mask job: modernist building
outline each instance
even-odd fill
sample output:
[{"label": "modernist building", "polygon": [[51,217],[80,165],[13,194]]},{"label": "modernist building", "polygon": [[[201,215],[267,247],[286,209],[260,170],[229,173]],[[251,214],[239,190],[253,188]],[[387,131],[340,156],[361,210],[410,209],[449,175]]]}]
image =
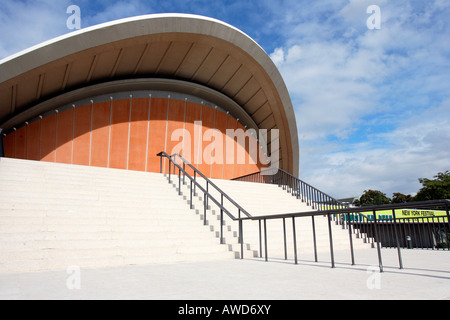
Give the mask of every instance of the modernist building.
[{"label": "modernist building", "polygon": [[[174,149],[186,156],[208,177],[229,179],[258,171],[265,165],[262,160],[239,162],[236,158],[240,149],[250,153],[250,137],[245,144],[225,134],[227,129],[259,132],[259,129],[279,130],[278,150],[273,150],[270,137],[259,135],[248,136],[267,145],[269,154],[279,151],[279,167],[298,176],[299,149],[296,122],[290,97],[280,74],[271,59],[257,43],[241,31],[223,22],[199,16],[180,14],[158,14],[122,19],[73,32],[41,44],[0,61],[0,123],[4,157],[156,172],[160,171],[160,162],[156,154],[161,151],[171,153]],[[203,158],[204,151],[219,140],[223,141],[223,155],[216,154],[214,160]],[[233,161],[225,160],[231,145],[235,151]],[[204,137],[208,129],[213,129],[213,136]]]}]

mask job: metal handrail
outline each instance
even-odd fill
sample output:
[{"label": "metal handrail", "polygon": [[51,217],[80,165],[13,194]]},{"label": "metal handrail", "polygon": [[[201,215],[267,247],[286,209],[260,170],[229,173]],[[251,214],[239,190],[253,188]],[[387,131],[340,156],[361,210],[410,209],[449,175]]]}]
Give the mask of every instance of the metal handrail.
[{"label": "metal handrail", "polygon": [[[255,216],[251,218],[242,218],[237,220],[248,220],[259,221],[260,257],[262,257],[262,240],[261,221],[264,225],[265,260],[268,261],[267,248],[267,239],[266,224],[267,220],[283,219],[283,226],[285,250],[285,258],[287,261],[286,238],[286,232],[285,223],[286,219],[292,219],[294,246],[294,252],[295,264],[297,264],[296,231],[295,226],[295,218],[300,218],[311,217],[312,221],[315,259],[317,263],[317,253],[314,217],[319,216],[327,216],[328,220],[329,238],[330,245],[331,263],[332,268],[335,268],[331,221],[336,217],[346,216],[346,219],[338,219],[335,221],[343,223],[341,224],[349,230],[349,237],[352,265],[355,265],[352,235],[352,231],[361,221],[353,222],[349,215],[354,214],[364,218],[368,224],[366,227],[371,227],[371,231],[375,237],[374,242],[376,242],[380,272],[383,272],[383,267],[379,232],[378,228],[381,220],[376,218],[376,211],[392,210],[395,218],[395,209],[441,207],[445,208],[447,222],[447,227],[450,231],[450,213],[449,215],[450,200],[444,199],[442,200],[437,200],[375,206],[359,207],[338,209],[280,214],[276,215]],[[394,231],[397,244],[398,257],[400,269],[404,268],[403,267],[399,242],[399,236],[396,228]],[[366,211],[373,211],[373,219],[372,219],[360,213]],[[417,219],[427,219],[422,216]],[[445,217],[442,222],[445,223]],[[449,241],[448,234],[447,241]]]},{"label": "metal handrail", "polygon": [[321,211],[325,210],[330,206],[334,206],[340,208],[345,208],[349,206],[343,204],[339,201],[325,193],[289,173],[282,169],[278,168],[275,174],[271,173],[274,169],[268,169],[257,172],[232,179],[236,181],[243,181],[276,184],[282,187],[292,194],[297,196],[298,200],[301,197],[302,202],[305,202],[313,208]]},{"label": "metal handrail", "polygon": [[170,156],[173,157],[177,157],[181,159],[183,163],[187,164],[190,168],[194,170],[194,172],[202,177],[206,181],[207,185],[207,190],[209,185],[211,185],[217,191],[222,195],[232,204],[248,217],[252,216],[243,208],[238,204],[229,196],[215,184],[208,178],[196,168],[188,161],[182,157],[182,156],[177,153]]},{"label": "metal handrail", "polygon": [[[190,181],[190,208],[193,209],[192,205],[193,191],[195,195],[193,187],[198,187],[204,195],[203,202],[203,210],[204,208],[203,217],[204,223],[206,226],[206,211],[208,207],[208,199],[212,200],[220,209],[220,243],[224,245],[223,230],[223,215],[224,211],[233,221],[238,221],[239,231],[239,235],[238,242],[241,247],[241,259],[243,259],[243,229],[241,217],[241,211],[245,214],[247,218],[253,217],[244,209],[235,202],[230,197],[207,178],[199,171],[183,158],[179,155],[178,155],[185,165],[186,163],[194,169],[194,177],[187,173],[184,165],[183,168],[174,161],[175,155],[170,156],[166,152],[162,151],[156,155],[160,157],[160,173],[162,173],[162,157],[169,159],[169,183],[171,183],[171,165],[173,162],[174,168],[174,174],[175,172],[175,168],[178,168],[179,192],[181,196],[181,173],[183,173],[183,180],[186,176]],[[195,173],[197,173],[207,181],[207,187],[209,183],[221,194],[221,200],[220,202],[209,192],[208,187],[204,188],[200,184],[196,179]],[[224,197],[230,201],[238,210],[238,219],[226,208],[225,208],[223,203]]]}]

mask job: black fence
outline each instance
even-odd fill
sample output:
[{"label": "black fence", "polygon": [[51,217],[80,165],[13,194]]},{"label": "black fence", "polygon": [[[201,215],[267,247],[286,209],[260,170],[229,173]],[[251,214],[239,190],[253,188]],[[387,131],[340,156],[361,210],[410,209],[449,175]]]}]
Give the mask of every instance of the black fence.
[{"label": "black fence", "polygon": [[[349,238],[349,248],[352,265],[355,264],[354,256],[353,235],[356,234],[356,238],[360,238],[364,241],[371,243],[377,250],[380,272],[383,272],[381,248],[390,246],[398,249],[399,268],[403,268],[401,253],[401,248],[426,248],[428,244],[432,249],[441,249],[450,250],[449,242],[450,220],[449,212],[450,200],[438,200],[401,204],[387,205],[356,208],[332,209],[319,211],[303,212],[242,218],[236,220],[259,220],[260,257],[263,255],[263,241],[264,243],[264,258],[268,261],[266,224],[267,220],[282,219],[284,227],[286,221],[291,220],[294,243],[294,260],[297,265],[296,230],[296,224],[307,223],[306,220],[312,219],[313,237],[316,261],[317,257],[314,218],[318,216],[326,216],[328,220],[329,242],[331,258],[331,267],[335,266],[334,257],[332,223],[339,225],[348,230]],[[445,212],[443,216],[435,217],[422,217],[396,218],[395,209],[405,209],[405,208],[423,209],[427,212],[441,210]],[[391,210],[393,218],[379,218],[379,213]],[[286,228],[280,231],[284,238],[286,255],[287,260],[286,239]],[[372,213],[371,217],[366,213]]]},{"label": "black fence", "polygon": [[445,249],[449,250],[450,226],[449,228],[448,217],[444,216],[430,216],[426,217],[421,217],[386,219],[386,218],[377,219],[378,236],[374,234],[372,225],[375,223],[373,219],[366,219],[352,222],[353,226],[360,237],[366,242],[379,242],[382,247],[391,248],[398,247],[412,249],[429,249],[434,250]]},{"label": "black fence", "polygon": [[323,210],[331,208],[336,209],[340,209],[348,206],[339,201],[287,172],[281,169],[276,168],[274,169],[268,169],[258,172],[233,179],[236,181],[241,181],[262,183],[269,184],[276,184],[299,199],[312,207],[312,209],[319,210]]}]

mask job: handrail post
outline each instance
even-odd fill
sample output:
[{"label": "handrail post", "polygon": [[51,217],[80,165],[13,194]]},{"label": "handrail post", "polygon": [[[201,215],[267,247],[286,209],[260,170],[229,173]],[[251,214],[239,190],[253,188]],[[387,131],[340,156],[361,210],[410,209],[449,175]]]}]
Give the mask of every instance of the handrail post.
[{"label": "handrail post", "polygon": [[223,194],[221,194],[221,200],[220,217],[220,243],[223,244],[224,244],[223,231],[223,199]]},{"label": "handrail post", "polygon": [[449,204],[448,199],[445,203],[445,207],[447,219],[448,229],[449,227],[449,232],[446,232],[447,240],[447,245],[448,243],[447,247],[450,252],[449,238],[450,228],[450,219],[449,208]]},{"label": "handrail post", "polygon": [[265,261],[268,261],[267,246],[267,232],[266,219],[264,219],[264,233],[265,249]]},{"label": "handrail post", "polygon": [[320,211],[318,200],[318,193],[316,188],[313,189],[314,194],[314,198],[315,206],[316,210]]},{"label": "handrail post", "polygon": [[293,231],[294,250],[294,254],[295,264],[298,264],[297,253],[297,247],[296,234],[295,221],[295,217],[292,217]]},{"label": "handrail post", "polygon": [[181,170],[179,167],[179,175],[178,173],[179,180],[179,184],[178,182],[179,188],[179,195],[183,194],[181,192]]},{"label": "handrail post", "polygon": [[259,224],[259,240],[260,254],[260,258],[262,258],[262,239],[261,224],[261,219],[258,220]]},{"label": "handrail post", "polygon": [[378,235],[378,228],[376,215],[376,211],[377,210],[373,209],[374,220],[373,224],[375,239],[377,246],[377,250],[379,263],[380,273],[384,272],[383,271],[383,267],[381,253],[380,243],[380,239]]},{"label": "handrail post", "polygon": [[393,218],[394,222],[394,229],[396,241],[397,249],[398,252],[399,266],[400,269],[403,269],[403,265],[402,261],[400,245],[399,240],[397,226],[397,222],[396,218],[395,209],[392,209]]},{"label": "handrail post", "polygon": [[313,209],[314,209],[313,196],[313,194],[312,196],[313,192],[312,187],[308,185],[309,204],[312,208]]},{"label": "handrail post", "polygon": [[162,173],[162,161],[163,157],[164,156],[160,155],[160,173]]},{"label": "handrail post", "polygon": [[313,234],[313,238],[314,250],[315,262],[318,262],[317,247],[316,240],[315,223],[314,215],[310,216],[312,217],[312,224]]},{"label": "handrail post", "polygon": [[285,218],[283,218],[283,232],[284,244],[284,248],[285,260],[287,260],[287,250],[286,235],[286,231]]},{"label": "handrail post", "polygon": [[193,195],[192,184],[192,180],[190,180],[190,209],[193,209],[193,198],[192,193]]},{"label": "handrail post", "polygon": [[[208,189],[209,184],[207,180],[206,183],[206,191],[209,195],[209,187]],[[206,201],[206,205],[208,208],[209,201],[207,200],[209,200],[207,197]]]},{"label": "handrail post", "polygon": [[206,208],[207,210],[206,205],[206,200],[207,194],[205,191],[204,196],[204,202],[203,200],[204,204],[204,217],[203,215],[204,221],[204,225],[207,225],[206,216]]},{"label": "handrail post", "polygon": [[168,158],[169,164],[169,183],[171,183],[171,163],[172,163],[170,158]]},{"label": "handrail post", "polygon": [[334,254],[333,245],[332,233],[331,224],[331,214],[329,213],[327,214],[328,220],[329,237],[330,245],[331,263],[331,267],[334,268],[335,268]]},{"label": "handrail post", "polygon": [[[196,194],[196,183],[194,183],[194,197]],[[194,182],[196,182],[196,171],[194,171]]]},{"label": "handrail post", "polygon": [[306,186],[304,182],[302,182],[301,185],[301,192],[302,202],[307,202],[306,190]]},{"label": "handrail post", "polygon": [[[239,235],[238,242],[239,244],[243,242],[241,240],[240,223],[239,226]],[[238,208],[238,218],[241,219],[241,209]],[[240,219],[239,222],[241,221]]]},{"label": "handrail post", "polygon": [[350,243],[351,255],[352,265],[355,265],[354,254],[353,243],[352,234],[352,230],[350,218],[350,213],[347,213],[347,221],[349,233],[349,239]]},{"label": "handrail post", "polygon": [[243,228],[242,219],[240,219],[239,222],[239,230],[240,236],[239,234],[240,242],[240,247],[241,253],[240,258],[242,259],[244,258],[243,253]]}]

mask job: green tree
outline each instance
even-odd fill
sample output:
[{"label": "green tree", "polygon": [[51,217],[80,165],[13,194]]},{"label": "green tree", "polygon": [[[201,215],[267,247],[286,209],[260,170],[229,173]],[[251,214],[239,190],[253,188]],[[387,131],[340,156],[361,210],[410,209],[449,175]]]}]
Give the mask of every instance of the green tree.
[{"label": "green tree", "polygon": [[413,201],[413,197],[410,195],[405,195],[401,193],[393,193],[392,203],[404,203]]},{"label": "green tree", "polygon": [[419,178],[419,181],[422,185],[422,187],[414,198],[415,201],[440,200],[438,199],[450,199],[450,171],[448,170],[442,174],[441,172],[434,176],[435,179],[431,180],[426,178]]},{"label": "green tree", "polygon": [[391,199],[387,198],[385,194],[380,191],[376,190],[365,190],[363,194],[360,198],[359,200],[360,204],[360,206],[365,206],[380,205],[387,204],[391,203]]}]

